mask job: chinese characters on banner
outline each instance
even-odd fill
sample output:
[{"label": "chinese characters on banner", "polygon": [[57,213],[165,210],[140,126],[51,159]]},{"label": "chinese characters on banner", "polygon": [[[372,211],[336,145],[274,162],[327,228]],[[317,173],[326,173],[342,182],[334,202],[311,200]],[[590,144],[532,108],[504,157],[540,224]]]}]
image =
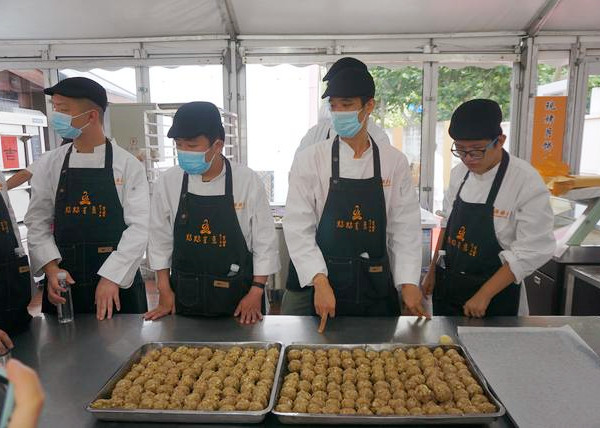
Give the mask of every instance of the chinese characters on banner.
[{"label": "chinese characters on banner", "polygon": [[0,136],[0,142],[2,153],[3,168],[8,169],[19,168],[20,164],[19,161],[17,141],[17,137],[13,136]]},{"label": "chinese characters on banner", "polygon": [[532,140],[533,145],[532,149],[531,164],[544,175],[556,175],[552,172],[558,166],[562,164],[563,141],[565,129],[567,98],[566,96],[540,96],[535,98]]}]

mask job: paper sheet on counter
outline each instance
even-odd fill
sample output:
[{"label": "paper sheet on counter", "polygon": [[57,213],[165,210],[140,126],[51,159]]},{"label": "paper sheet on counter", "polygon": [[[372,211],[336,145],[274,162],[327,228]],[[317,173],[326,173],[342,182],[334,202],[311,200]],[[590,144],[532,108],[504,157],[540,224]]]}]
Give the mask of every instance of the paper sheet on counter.
[{"label": "paper sheet on counter", "polygon": [[520,428],[533,427],[557,428],[572,427],[600,427],[600,358],[581,338],[571,327],[565,326],[560,328],[514,327],[458,327],[459,337],[494,391],[505,406],[507,411]]}]

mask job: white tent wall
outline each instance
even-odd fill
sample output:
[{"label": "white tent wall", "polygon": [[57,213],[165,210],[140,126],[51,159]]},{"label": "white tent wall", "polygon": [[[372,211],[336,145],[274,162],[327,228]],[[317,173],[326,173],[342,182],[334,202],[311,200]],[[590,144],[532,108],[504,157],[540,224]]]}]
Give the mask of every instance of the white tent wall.
[{"label": "white tent wall", "polygon": [[458,67],[468,64],[489,67],[499,64],[513,64],[511,115],[511,150],[523,158],[529,159],[533,102],[536,93],[538,59],[569,56],[568,115],[564,154],[574,173],[578,171],[588,71],[600,62],[600,5],[597,0],[522,0],[441,2],[437,0],[372,0],[368,5],[358,0],[183,0],[128,0],[108,0],[96,5],[78,1],[0,0],[0,69],[42,69],[47,85],[58,82],[58,69],[75,69],[135,67],[137,102],[150,102],[149,66],[223,64],[223,104],[227,110],[237,113],[243,160],[247,160],[246,137],[246,64],[329,64],[344,56],[354,56],[372,65],[395,67],[410,64],[423,69],[423,101],[421,167],[421,198],[423,206],[430,207],[433,170],[432,155],[435,151],[435,130],[438,69],[440,65]]}]

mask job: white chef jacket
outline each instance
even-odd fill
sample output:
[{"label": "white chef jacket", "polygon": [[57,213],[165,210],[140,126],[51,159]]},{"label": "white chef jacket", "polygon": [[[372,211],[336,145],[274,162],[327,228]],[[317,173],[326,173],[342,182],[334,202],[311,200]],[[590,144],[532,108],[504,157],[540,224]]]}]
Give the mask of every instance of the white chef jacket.
[{"label": "white chef jacket", "polygon": [[[120,240],[116,251],[112,252],[97,273],[124,288],[130,287],[141,262],[147,245],[149,217],[149,190],[145,170],[141,162],[113,141],[111,141],[113,152],[113,170],[118,197],[123,207],[124,220],[127,227]],[[71,144],[66,144],[49,152],[36,161],[34,174],[31,183],[32,195],[28,211],[25,217],[25,223],[28,228],[28,242],[33,272],[37,275],[41,274],[43,266],[53,260],[61,261],[61,256],[55,242],[51,227],[54,221],[55,198],[63,162]],[[94,153],[78,153],[74,147],[70,157],[69,168],[104,168],[106,145],[95,146]]]},{"label": "white chef jacket", "polygon": [[8,188],[5,179],[4,174],[0,171],[0,190],[1,196],[6,204],[11,222],[11,226],[16,237],[19,247],[21,247],[21,240],[19,231],[18,226],[14,212],[11,205],[8,193]]},{"label": "white chef jacket", "polygon": [[[494,223],[495,233],[502,250],[498,255],[502,263],[508,264],[518,283],[548,261],[552,256],[556,246],[553,230],[554,219],[549,200],[549,192],[538,172],[527,162],[509,154],[510,158],[505,175],[494,204]],[[482,174],[470,173],[461,192],[461,198],[467,203],[485,203],[500,164]],[[444,216],[441,226],[446,227],[447,219],[450,215],[457,191],[468,169],[462,162],[451,170],[449,187],[445,194],[444,203]],[[526,298],[525,287],[521,286],[521,314],[525,314]]]},{"label": "white chef jacket", "polygon": [[[328,273],[324,258],[316,242],[316,232],[327,198],[331,173],[331,154],[333,138],[311,146],[296,155],[290,172],[289,187],[283,226],[286,240],[290,255],[298,274],[301,287],[310,286],[315,275],[319,273]],[[405,155],[389,144],[378,144],[387,218],[387,248],[395,284],[419,284],[421,269],[421,233],[420,210],[415,190],[412,184],[410,168]],[[360,179],[373,177],[373,152],[371,146],[363,153],[361,159],[354,159],[354,150],[340,138],[340,177],[345,178]]]},{"label": "white chef jacket", "polygon": [[[334,129],[330,117],[321,120],[314,126],[308,130],[306,134],[302,139],[299,146],[296,151],[296,155],[303,150],[312,145],[326,140],[327,138],[334,138],[337,134]],[[379,126],[369,116],[367,123],[367,131],[379,147],[385,144],[390,145],[390,141],[384,129]],[[329,137],[327,135],[329,132]]]},{"label": "white chef jacket", "polygon": [[[274,221],[270,208],[264,184],[256,173],[248,167],[232,162],[233,197],[238,220],[249,251],[253,254],[253,272],[255,276],[270,275],[280,270],[279,253]],[[170,268],[172,260],[174,224],[179,204],[183,175],[183,171],[178,165],[163,173],[154,186],[151,206],[150,227],[152,231],[149,238],[148,255],[151,268],[155,270]],[[188,190],[191,194],[206,196],[223,195],[225,191],[225,166],[221,173],[211,181],[203,182],[201,175],[189,175]]]}]

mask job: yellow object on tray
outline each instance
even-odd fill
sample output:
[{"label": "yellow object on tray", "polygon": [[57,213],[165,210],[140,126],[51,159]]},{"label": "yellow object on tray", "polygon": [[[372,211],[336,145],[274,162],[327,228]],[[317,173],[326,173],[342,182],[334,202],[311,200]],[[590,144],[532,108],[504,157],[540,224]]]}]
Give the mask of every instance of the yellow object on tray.
[{"label": "yellow object on tray", "polygon": [[566,175],[564,176],[546,177],[548,187],[554,196],[559,196],[564,194],[573,189],[592,187],[600,187],[600,176],[598,175],[578,176]]}]

